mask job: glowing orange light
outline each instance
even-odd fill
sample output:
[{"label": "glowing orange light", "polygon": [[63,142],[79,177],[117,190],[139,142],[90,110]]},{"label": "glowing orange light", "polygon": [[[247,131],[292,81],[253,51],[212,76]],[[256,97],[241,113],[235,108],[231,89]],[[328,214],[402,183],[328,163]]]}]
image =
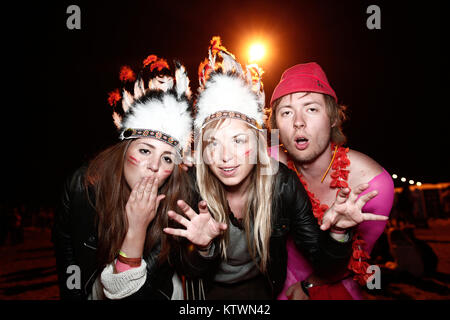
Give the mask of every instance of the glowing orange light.
[{"label": "glowing orange light", "polygon": [[266,53],[266,49],[264,45],[260,43],[256,43],[252,45],[251,44],[249,51],[249,62],[255,62],[260,60],[264,57]]}]

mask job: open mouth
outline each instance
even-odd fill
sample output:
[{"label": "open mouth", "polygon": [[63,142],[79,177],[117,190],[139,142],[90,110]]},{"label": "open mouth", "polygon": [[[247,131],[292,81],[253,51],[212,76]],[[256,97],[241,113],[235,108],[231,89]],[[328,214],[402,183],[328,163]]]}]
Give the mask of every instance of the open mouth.
[{"label": "open mouth", "polygon": [[235,166],[231,167],[219,167],[219,168],[223,175],[228,176],[230,176],[234,174],[237,170],[237,168],[240,166]]},{"label": "open mouth", "polygon": [[306,149],[308,146],[309,145],[309,141],[306,137],[302,136],[298,136],[296,137],[295,138],[295,145],[297,149],[302,150]]}]

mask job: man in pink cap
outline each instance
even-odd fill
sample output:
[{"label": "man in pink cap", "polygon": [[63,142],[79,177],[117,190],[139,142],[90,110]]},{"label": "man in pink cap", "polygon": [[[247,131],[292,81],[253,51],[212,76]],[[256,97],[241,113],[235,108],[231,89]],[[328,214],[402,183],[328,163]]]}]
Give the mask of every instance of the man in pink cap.
[{"label": "man in pink cap", "polygon": [[[376,197],[366,203],[363,212],[388,216],[392,207],[394,188],[391,176],[375,161],[366,155],[342,146],[347,140],[342,131],[342,124],[345,119],[345,107],[338,104],[337,95],[331,87],[323,70],[315,62],[295,65],[284,72],[279,83],[274,90],[270,103],[271,113],[268,126],[279,131],[281,145],[272,147],[270,151],[273,156],[288,164],[291,169],[296,171],[307,191],[312,203],[314,214],[325,230],[333,219],[323,214],[334,202],[339,191],[347,197],[347,201],[357,201],[361,196],[374,190],[378,192]],[[333,283],[315,277],[314,272],[308,263],[296,249],[292,241],[288,241],[288,264],[287,277],[283,291],[278,298],[283,299],[321,299],[363,299],[361,287],[366,284],[372,274],[367,268],[369,255],[376,241],[383,231],[387,221],[366,221],[359,224],[353,233],[353,254],[348,265],[348,271],[343,275],[338,275]],[[342,229],[333,231],[345,233],[349,230]]]}]

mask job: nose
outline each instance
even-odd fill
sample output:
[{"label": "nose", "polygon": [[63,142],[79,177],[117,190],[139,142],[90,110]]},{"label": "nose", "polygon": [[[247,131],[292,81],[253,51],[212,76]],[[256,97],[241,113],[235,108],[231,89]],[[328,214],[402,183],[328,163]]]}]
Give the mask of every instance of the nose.
[{"label": "nose", "polygon": [[304,125],[306,125],[302,115],[300,112],[298,112],[295,114],[294,123],[294,128],[299,129],[306,126]]},{"label": "nose", "polygon": [[160,162],[158,160],[154,159],[155,160],[150,160],[147,165],[147,168],[154,172],[157,172],[159,170]]},{"label": "nose", "polygon": [[223,145],[222,148],[221,156],[222,158],[222,162],[225,163],[229,162],[233,157],[233,152],[232,147]]}]

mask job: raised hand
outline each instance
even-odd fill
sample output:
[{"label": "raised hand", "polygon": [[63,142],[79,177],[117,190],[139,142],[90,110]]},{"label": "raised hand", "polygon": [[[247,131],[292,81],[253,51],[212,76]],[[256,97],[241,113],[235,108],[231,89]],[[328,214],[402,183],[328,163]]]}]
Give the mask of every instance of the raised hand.
[{"label": "raised hand", "polygon": [[127,233],[120,249],[129,257],[141,257],[143,252],[146,235],[146,231],[148,226],[155,216],[160,202],[166,195],[157,195],[158,187],[158,179],[153,176],[142,178],[133,188],[125,208],[128,221],[128,228]]},{"label": "raised hand", "polygon": [[366,183],[357,186],[352,192],[347,188],[340,190],[333,205],[325,212],[321,228],[322,230],[326,230],[333,226],[338,228],[345,229],[353,227],[364,221],[373,220],[387,220],[389,217],[368,213],[362,213],[362,209],[366,203],[379,193],[375,190],[370,192],[362,196],[358,199],[358,196],[370,186]]},{"label": "raised hand", "polygon": [[168,216],[182,225],[187,229],[169,228],[164,228],[164,232],[176,236],[186,237],[190,242],[199,247],[207,247],[212,241],[215,238],[228,228],[225,223],[220,223],[215,220],[214,219],[209,212],[205,201],[201,201],[198,206],[199,210],[199,215],[188,205],[183,200],[179,200],[176,202],[187,218],[180,215],[173,211],[168,211]]},{"label": "raised hand", "polygon": [[128,231],[145,231],[150,223],[154,218],[156,214],[160,201],[165,198],[165,195],[157,195],[158,187],[158,179],[153,175],[144,178],[134,186],[131,193],[125,208],[128,220]]}]

